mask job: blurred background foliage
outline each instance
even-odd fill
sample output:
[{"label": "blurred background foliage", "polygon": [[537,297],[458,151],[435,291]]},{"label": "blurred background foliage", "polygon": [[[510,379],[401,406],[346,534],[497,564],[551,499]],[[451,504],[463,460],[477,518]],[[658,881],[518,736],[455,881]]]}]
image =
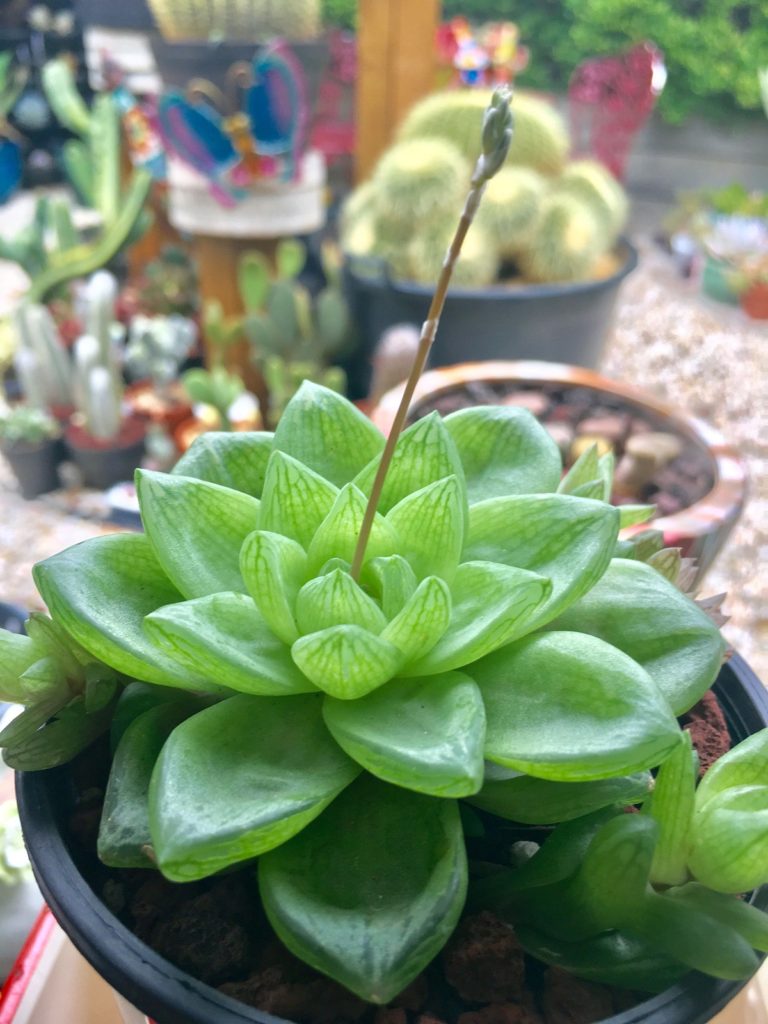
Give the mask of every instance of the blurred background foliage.
[{"label": "blurred background foliage", "polygon": [[[444,18],[462,15],[474,21],[513,20],[519,26],[521,39],[531,50],[530,66],[519,78],[521,87],[565,92],[571,72],[585,58],[617,52],[645,39],[655,42],[664,53],[669,77],[658,108],[664,120],[677,124],[693,113],[714,119],[724,119],[739,111],[760,111],[760,98],[757,70],[768,62],[768,0],[572,0],[443,0]],[[354,28],[357,0],[324,0],[326,23]]]}]

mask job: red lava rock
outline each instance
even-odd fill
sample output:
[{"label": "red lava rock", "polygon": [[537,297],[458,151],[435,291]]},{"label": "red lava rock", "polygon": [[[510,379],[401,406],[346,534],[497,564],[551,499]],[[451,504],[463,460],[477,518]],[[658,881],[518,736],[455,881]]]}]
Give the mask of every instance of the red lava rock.
[{"label": "red lava rock", "polygon": [[713,763],[730,749],[731,741],[724,715],[712,690],[706,692],[701,700],[685,714],[683,721],[684,727],[690,732],[693,745],[699,757],[701,777]]},{"label": "red lava rock", "polygon": [[524,982],[524,963],[523,952],[511,928],[488,911],[463,919],[443,953],[443,963],[446,980],[466,1001],[480,1003],[521,1001]]},{"label": "red lava rock", "polygon": [[[218,987],[221,992],[265,1012],[302,1024],[354,1024],[362,1018],[368,1008],[363,1001],[330,980],[317,976],[304,981],[290,981],[281,967],[273,966],[258,972],[242,982],[229,982]],[[394,1018],[389,1024],[400,1024]]]},{"label": "red lava rock", "polygon": [[543,976],[542,1006],[546,1024],[583,1024],[602,1020],[613,1013],[613,1001],[611,993],[608,988],[579,979],[556,967],[549,967]]},{"label": "red lava rock", "polygon": [[376,1013],[374,1020],[374,1024],[407,1024],[407,1015],[405,1010],[401,1008],[387,1007],[379,1009]]},{"label": "red lava rock", "polygon": [[492,1004],[479,1010],[461,1014],[458,1018],[457,1024],[542,1024],[542,1019],[536,1011],[529,1007],[514,1003],[505,1003],[503,1004]]},{"label": "red lava rock", "polygon": [[420,1015],[417,1019],[416,1024],[446,1024],[443,1020],[430,1013],[426,1013]]},{"label": "red lava rock", "polygon": [[414,1012],[421,1010],[425,1005],[427,1001],[429,993],[428,982],[424,974],[418,976],[396,997],[391,1002],[391,1006]]},{"label": "red lava rock", "polygon": [[627,415],[617,414],[608,414],[601,416],[591,416],[582,420],[579,424],[577,430],[578,434],[587,434],[600,436],[616,445],[627,436],[629,424]]},{"label": "red lava rock", "polygon": [[502,400],[502,404],[508,406],[517,406],[526,409],[539,418],[544,415],[548,409],[550,404],[548,398],[540,392],[536,391],[515,391],[505,396]]}]

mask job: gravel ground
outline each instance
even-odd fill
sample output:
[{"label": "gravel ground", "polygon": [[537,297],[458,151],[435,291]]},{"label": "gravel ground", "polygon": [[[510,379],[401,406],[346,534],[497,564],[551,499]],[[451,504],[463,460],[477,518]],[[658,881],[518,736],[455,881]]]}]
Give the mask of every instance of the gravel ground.
[{"label": "gravel ground", "polygon": [[[602,368],[610,376],[631,381],[680,408],[715,424],[748,460],[752,492],[746,511],[701,587],[702,596],[727,591],[725,609],[731,618],[724,630],[730,642],[747,658],[764,681],[768,682],[768,423],[768,325],[750,321],[738,311],[702,300],[695,285],[675,278],[666,257],[644,245],[640,267],[624,285],[615,327]],[[0,598],[32,608],[41,606],[29,575],[32,564],[66,546],[105,530],[104,526],[63,513],[48,502],[25,502],[17,496],[4,463],[0,467],[0,568],[3,577]]]}]

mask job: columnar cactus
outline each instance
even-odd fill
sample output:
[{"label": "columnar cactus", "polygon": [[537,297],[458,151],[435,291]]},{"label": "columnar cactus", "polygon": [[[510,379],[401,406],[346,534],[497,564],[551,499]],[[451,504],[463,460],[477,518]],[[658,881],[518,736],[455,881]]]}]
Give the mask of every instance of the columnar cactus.
[{"label": "columnar cactus", "polygon": [[82,418],[84,427],[93,438],[106,442],[118,435],[122,419],[122,401],[123,389],[121,377],[114,358],[105,359],[101,346],[97,338],[91,335],[83,335],[75,342],[74,351],[73,391],[77,410]]},{"label": "columnar cactus", "polygon": [[17,375],[28,404],[40,409],[66,406],[71,404],[72,372],[69,356],[59,334],[55,323],[48,309],[42,305],[31,303],[20,306],[14,316],[17,339],[17,347],[14,360]]}]

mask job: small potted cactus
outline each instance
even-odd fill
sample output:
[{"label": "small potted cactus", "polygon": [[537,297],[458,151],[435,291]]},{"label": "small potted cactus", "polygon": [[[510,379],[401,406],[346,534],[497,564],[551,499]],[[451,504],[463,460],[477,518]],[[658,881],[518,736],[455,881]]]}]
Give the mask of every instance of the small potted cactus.
[{"label": "small potted cactus", "polygon": [[[544,100],[519,92],[512,101],[517,133],[504,167],[488,186],[482,206],[462,250],[448,307],[450,317],[429,359],[432,365],[449,365],[467,357],[469,336],[473,336],[472,357],[545,359],[594,367],[599,359],[620,282],[636,266],[636,252],[620,235],[626,221],[628,202],[622,187],[602,165],[590,160],[567,161],[568,135],[559,113]],[[341,215],[341,243],[347,255],[346,281],[354,316],[363,333],[363,352],[353,380],[353,394],[362,388],[363,366],[382,331],[396,323],[422,321],[429,301],[429,284],[439,269],[451,224],[447,212],[463,192],[470,173],[472,124],[488,97],[482,89],[435,94],[415,106],[403,122],[396,143],[383,155],[371,178],[351,194]],[[478,339],[473,326],[482,319],[483,335]]]},{"label": "small potted cactus", "polygon": [[191,414],[191,408],[178,378],[181,365],[190,356],[197,342],[197,328],[195,322],[177,314],[150,317],[138,313],[131,319],[124,356],[126,369],[135,382],[126,390],[126,399],[137,415],[161,426],[171,432]]},{"label": "small potted cactus", "polygon": [[22,404],[0,411],[0,449],[18,481],[22,496],[26,499],[32,499],[60,486],[57,469],[62,457],[60,438],[61,428],[56,419],[41,409]]},{"label": "small potted cactus", "polygon": [[323,269],[327,284],[314,298],[297,280],[306,262],[306,250],[301,243],[291,240],[278,243],[276,255],[276,276],[263,255],[255,251],[243,257],[240,268],[241,288],[246,310],[242,328],[251,345],[253,361],[265,380],[268,398],[267,420],[269,425],[276,425],[288,402],[306,378],[340,392],[345,391],[346,379],[343,369],[327,364],[342,357],[348,348],[351,330],[349,311],[341,289],[340,264],[335,248],[327,244],[322,249]]},{"label": "small potted cactus", "polygon": [[[677,588],[679,553],[615,558],[620,512],[604,501],[613,471],[609,458],[574,466],[563,488],[558,447],[525,409],[493,407],[428,418],[402,432],[407,405],[436,333],[450,277],[485,184],[502,162],[512,129],[503,92],[489,106],[468,201],[441,273],[401,408],[388,439],[343,396],[308,381],[289,402],[274,433],[218,433],[199,439],[170,474],[141,471],[136,481],[145,532],[94,538],[38,564],[34,577],[52,616],[33,615],[26,638],[0,633],[0,694],[27,707],[0,736],[6,761],[19,770],[20,810],[30,856],[49,904],[87,957],[116,988],[160,1024],[416,1021],[538,1020],[563,973],[631,990],[628,998],[602,989],[601,1013],[569,1018],[587,1024],[612,1016],[616,1005],[639,1002],[628,1019],[656,1024],[692,1024],[709,1019],[756,969],[768,942],[765,892],[751,902],[735,897],[768,881],[765,772],[768,712],[760,686],[727,675],[743,702],[740,741],[698,781],[690,738],[677,721],[715,681],[726,648],[712,619]],[[498,972],[467,970],[469,948],[490,933]],[[108,773],[97,839],[89,834],[103,773]],[[75,774],[66,763],[89,747]]]}]

